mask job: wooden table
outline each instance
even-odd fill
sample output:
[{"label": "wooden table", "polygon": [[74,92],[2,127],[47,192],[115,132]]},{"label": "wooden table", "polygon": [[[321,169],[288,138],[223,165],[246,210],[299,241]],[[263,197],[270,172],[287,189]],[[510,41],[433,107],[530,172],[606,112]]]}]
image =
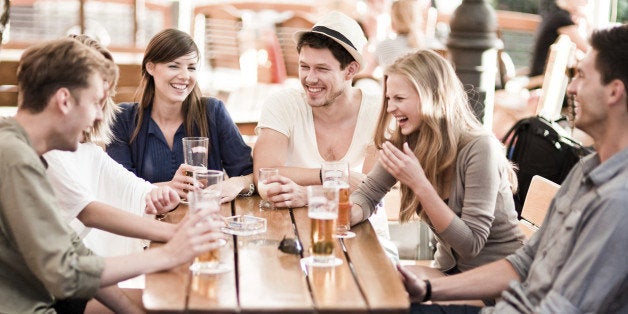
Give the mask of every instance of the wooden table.
[{"label": "wooden table", "polygon": [[[366,222],[351,228],[358,235],[352,239],[340,239],[336,240],[335,255],[343,261],[342,265],[335,267],[319,267],[301,266],[301,256],[283,253],[277,248],[283,236],[299,238],[304,248],[303,257],[309,256],[310,238],[310,224],[306,208],[286,209],[266,211],[259,211],[259,196],[244,198],[239,198],[222,206],[221,211],[224,216],[247,214],[267,219],[267,232],[251,236],[226,236],[228,243],[223,253],[223,261],[233,264],[233,271],[218,275],[192,275],[186,264],[167,271],[146,275],[146,285],[143,295],[143,304],[149,313],[189,312],[233,313],[237,312],[254,313],[264,312],[269,313],[335,313],[350,312],[355,313],[376,312],[405,313],[409,311],[408,297],[395,267],[385,254],[370,223]],[[181,220],[187,211],[187,206],[181,205],[178,209],[168,214],[164,221],[175,222]]]}]

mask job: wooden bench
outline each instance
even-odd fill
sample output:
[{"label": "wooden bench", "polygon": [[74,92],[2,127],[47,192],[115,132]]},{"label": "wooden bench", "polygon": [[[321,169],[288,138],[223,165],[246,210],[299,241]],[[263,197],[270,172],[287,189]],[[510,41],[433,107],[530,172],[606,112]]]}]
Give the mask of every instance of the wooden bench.
[{"label": "wooden bench", "polygon": [[0,106],[17,106],[17,76],[16,74],[18,65],[18,61],[2,60],[0,63]]},{"label": "wooden bench", "polygon": [[[18,104],[17,76],[18,60],[0,60],[0,106],[17,106]],[[124,102],[128,102],[136,100],[134,96],[141,80],[141,64],[118,64],[120,75],[117,88],[117,93],[114,98],[115,103]]]}]

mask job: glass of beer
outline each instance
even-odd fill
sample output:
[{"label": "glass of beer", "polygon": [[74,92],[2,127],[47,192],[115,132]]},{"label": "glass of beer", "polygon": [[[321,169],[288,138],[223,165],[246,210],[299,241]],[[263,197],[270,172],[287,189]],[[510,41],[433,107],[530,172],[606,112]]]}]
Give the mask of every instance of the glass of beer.
[{"label": "glass of beer", "polygon": [[184,155],[184,163],[195,168],[191,171],[185,171],[185,175],[193,178],[193,171],[199,169],[206,169],[208,164],[208,157],[209,139],[206,137],[184,137],[182,140],[183,151]]},{"label": "glass of beer", "polygon": [[[218,183],[222,181],[222,171],[209,170],[208,178],[203,180],[204,170],[198,170],[194,172],[195,181],[200,182],[207,180],[202,189],[200,185],[195,184],[196,186],[193,190],[188,193],[189,206],[189,210],[193,211],[199,211],[205,209],[210,209],[211,213],[204,219],[209,220],[223,220],[220,214],[221,192]],[[196,257],[194,263],[190,266],[190,270],[195,274],[216,274],[225,272],[230,270],[230,266],[221,262],[221,248],[217,248],[211,251],[202,254]],[[222,248],[226,243],[225,239],[219,239]]]},{"label": "glass of beer", "polygon": [[268,197],[267,193],[268,189],[272,186],[278,186],[280,183],[274,183],[268,184],[266,181],[269,177],[274,176],[279,174],[278,169],[274,168],[260,168],[259,173],[257,189],[259,194],[261,198],[259,205],[260,209],[275,209],[273,202],[268,201]]},{"label": "glass of beer", "polygon": [[307,186],[308,198],[308,216],[311,222],[311,252],[313,260],[313,265],[327,266],[334,265],[335,261],[334,249],[335,245],[334,241],[334,237],[336,230],[336,221],[338,214],[338,188],[334,187],[318,186]]},{"label": "glass of beer", "polygon": [[350,212],[351,208],[349,200],[350,176],[349,164],[345,161],[333,161],[331,162],[324,162],[321,167],[321,173],[323,186],[337,187],[339,190],[338,217],[336,223],[336,237],[343,238],[350,238],[355,237],[355,233],[350,231]]}]

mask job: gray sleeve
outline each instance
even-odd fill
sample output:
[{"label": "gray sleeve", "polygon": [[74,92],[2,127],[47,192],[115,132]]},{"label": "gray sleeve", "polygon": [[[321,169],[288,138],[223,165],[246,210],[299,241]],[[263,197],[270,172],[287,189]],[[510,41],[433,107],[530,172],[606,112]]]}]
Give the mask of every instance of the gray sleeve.
[{"label": "gray sleeve", "polygon": [[625,188],[614,191],[612,195],[608,195],[596,206],[591,206],[583,215],[584,222],[574,246],[547,295],[540,302],[538,312],[552,311],[565,313],[570,308],[561,306],[569,303],[584,313],[593,312],[601,313],[620,312],[628,307],[628,247],[628,212],[625,205],[628,201],[628,195]]},{"label": "gray sleeve", "polygon": [[376,206],[397,181],[394,177],[387,172],[379,162],[377,162],[364,181],[359,185],[358,189],[353,192],[350,197],[351,202],[360,206],[363,210],[363,216],[365,221],[374,211]]},{"label": "gray sleeve", "polygon": [[[529,312],[538,313],[600,313],[621,312],[628,308],[628,252],[626,245],[628,241],[628,213],[625,209],[626,196],[616,195],[605,199],[596,206],[591,206],[587,212],[591,216],[580,218],[587,221],[582,226],[568,257],[563,263],[545,267],[538,266],[536,268],[554,269],[558,273],[549,290],[540,292],[536,290],[519,295],[514,289],[503,295],[504,302],[499,302],[500,310],[515,306],[522,300],[528,302],[535,298],[540,298]],[[556,236],[544,227],[548,224],[544,223],[540,230],[536,232],[527,244],[506,258],[525,281],[528,276],[533,259],[536,263],[557,263],[550,258],[544,258],[544,254],[537,252],[539,241]],[[531,287],[534,283],[528,282],[526,286]],[[616,194],[626,193],[621,191]],[[560,215],[557,219],[564,218]]]},{"label": "gray sleeve", "polygon": [[488,238],[495,216],[495,208],[501,180],[499,166],[502,161],[500,155],[501,151],[495,147],[487,136],[466,145],[473,145],[468,149],[463,149],[458,158],[454,184],[462,185],[461,192],[454,197],[463,197],[460,216],[453,219],[451,223],[439,236],[461,256],[468,258],[474,257],[481,252]]}]

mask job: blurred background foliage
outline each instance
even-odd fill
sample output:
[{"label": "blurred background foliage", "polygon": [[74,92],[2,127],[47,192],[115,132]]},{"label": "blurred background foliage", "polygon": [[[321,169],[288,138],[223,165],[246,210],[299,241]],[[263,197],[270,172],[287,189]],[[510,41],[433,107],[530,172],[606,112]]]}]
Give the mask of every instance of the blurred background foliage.
[{"label": "blurred background foliage", "polygon": [[[512,11],[536,14],[539,14],[539,8],[546,6],[548,2],[552,2],[556,0],[489,0],[495,9]],[[628,0],[613,0],[612,2],[616,3],[617,7],[617,17],[616,22],[623,23],[628,22]],[[591,1],[597,1],[595,0],[588,0]]]}]

